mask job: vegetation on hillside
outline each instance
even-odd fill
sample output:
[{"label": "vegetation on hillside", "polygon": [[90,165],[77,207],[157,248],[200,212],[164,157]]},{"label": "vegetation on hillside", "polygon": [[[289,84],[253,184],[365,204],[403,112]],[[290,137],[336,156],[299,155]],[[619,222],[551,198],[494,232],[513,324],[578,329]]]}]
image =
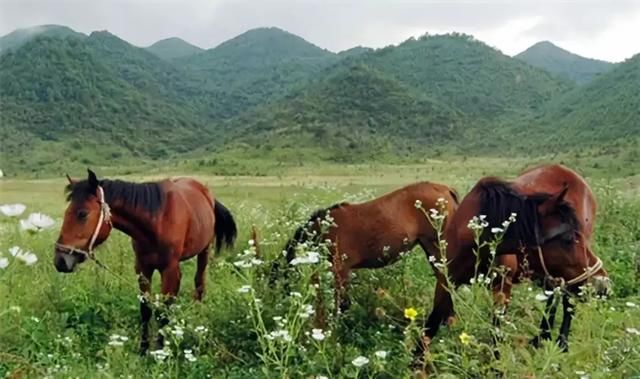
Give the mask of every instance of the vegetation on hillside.
[{"label": "vegetation on hillside", "polygon": [[585,84],[602,74],[607,72],[614,66],[612,63],[594,59],[586,58],[570,52],[559,47],[548,41],[543,41],[535,44],[514,57],[531,65],[545,70],[556,75],[573,81],[579,84]]},{"label": "vegetation on hillside", "polygon": [[174,38],[169,38],[158,41],[145,49],[162,59],[169,60],[187,57],[204,51],[203,49],[189,43],[179,38],[173,37]]},{"label": "vegetation on hillside", "polygon": [[95,32],[86,38],[39,37],[0,57],[0,99],[2,106],[3,169],[10,173],[43,172],[49,168],[85,162],[107,162],[129,166],[143,161],[188,158],[209,162],[221,155],[278,161],[282,164],[310,161],[359,162],[432,157],[445,153],[484,154],[533,154],[561,149],[565,152],[587,148],[591,150],[614,146],[633,162],[638,137],[638,58],[630,59],[586,86],[579,86],[503,54],[469,36],[458,34],[426,36],[382,49],[354,48],[336,55],[293,35],[273,27],[251,30],[215,48],[180,58],[162,59],[147,49],[136,47],[107,32]]},{"label": "vegetation on hillside", "polygon": [[18,29],[4,36],[0,37],[0,54],[3,54],[11,50],[16,50],[26,43],[37,37],[44,36],[62,38],[84,38],[87,36],[75,31],[65,26],[57,25],[41,25],[33,27]]}]

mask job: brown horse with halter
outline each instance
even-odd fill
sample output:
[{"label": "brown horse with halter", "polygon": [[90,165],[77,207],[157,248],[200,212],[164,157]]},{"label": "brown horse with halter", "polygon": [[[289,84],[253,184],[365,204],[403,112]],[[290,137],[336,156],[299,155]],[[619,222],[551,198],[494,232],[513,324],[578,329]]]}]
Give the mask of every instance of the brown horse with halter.
[{"label": "brown horse with halter", "polygon": [[[479,250],[478,263],[474,253],[475,244],[473,231],[468,227],[470,219],[481,214],[485,223],[483,237],[486,241],[491,236],[490,229],[501,226],[512,214],[516,213],[516,221],[508,226],[501,243],[495,251],[495,266],[504,266],[507,272],[494,283],[494,299],[497,304],[507,306],[510,300],[512,284],[517,283],[521,278],[531,276],[535,280],[540,280],[546,288],[561,286],[564,312],[558,343],[565,351],[568,347],[567,340],[574,311],[569,302],[569,294],[576,293],[580,286],[591,280],[599,294],[607,295],[609,288],[608,276],[600,259],[593,253],[590,244],[595,222],[596,204],[593,193],[583,178],[573,171],[561,165],[544,165],[526,171],[510,183],[491,177],[481,179],[465,197],[446,227],[444,235],[448,244],[446,255],[449,279],[453,286],[469,283],[478,264],[479,273],[488,274],[491,253],[487,247]],[[416,354],[419,359],[445,319],[453,315],[453,305],[446,278],[440,272],[436,287],[433,309],[425,324],[424,344],[420,344]],[[546,305],[545,315],[541,324],[541,334],[531,341],[536,347],[541,339],[550,339],[550,330],[553,326],[557,303],[550,297]]]},{"label": "brown horse with halter", "polygon": [[[158,270],[161,276],[161,291],[169,303],[179,292],[181,276],[179,262],[197,256],[194,298],[201,301],[205,288],[205,270],[207,266],[210,246],[215,239],[217,252],[223,245],[232,246],[237,233],[235,222],[231,214],[220,202],[216,201],[204,185],[192,179],[187,178],[169,179],[157,182],[134,183],[117,180],[99,180],[92,171],[88,169],[88,179],[77,182],[68,177],[68,199],[70,203],[66,211],[60,235],[55,245],[54,265],[59,272],[71,273],[78,264],[88,259],[96,260],[93,250],[107,239],[112,229],[116,228],[131,237],[136,259],[135,270],[139,277],[139,287],[142,294],[149,294],[153,271]],[[147,351],[149,346],[148,325],[153,312],[146,300],[142,299],[140,304],[141,322],[141,354]],[[166,318],[159,317],[161,327],[167,324]],[[158,339],[158,343],[162,348],[162,335]]]},{"label": "brown horse with halter", "polygon": [[[378,268],[386,266],[398,260],[402,253],[411,251],[418,243],[429,257],[434,257],[437,252],[437,232],[421,210],[416,208],[416,201],[420,202],[425,209],[438,208],[442,203],[451,216],[457,207],[458,201],[456,192],[445,185],[426,182],[422,182],[409,185],[367,202],[357,204],[341,203],[316,211],[305,225],[298,228],[285,247],[287,264],[291,263],[296,257],[296,247],[305,242],[319,243],[330,239],[330,253],[335,276],[336,294],[336,303],[343,311],[350,305],[346,296],[346,288],[351,270],[362,268]],[[322,228],[322,223],[328,219],[333,226],[326,228]],[[272,279],[278,269],[278,261],[272,267]]]}]

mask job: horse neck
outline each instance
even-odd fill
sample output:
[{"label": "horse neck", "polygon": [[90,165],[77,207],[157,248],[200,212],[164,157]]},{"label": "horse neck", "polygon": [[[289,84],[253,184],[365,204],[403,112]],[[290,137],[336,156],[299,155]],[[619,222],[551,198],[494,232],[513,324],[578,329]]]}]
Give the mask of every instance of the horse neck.
[{"label": "horse neck", "polygon": [[113,227],[130,236],[133,240],[140,241],[147,241],[151,242],[155,239],[153,231],[153,223],[149,215],[131,206],[120,200],[114,200],[110,204]]}]

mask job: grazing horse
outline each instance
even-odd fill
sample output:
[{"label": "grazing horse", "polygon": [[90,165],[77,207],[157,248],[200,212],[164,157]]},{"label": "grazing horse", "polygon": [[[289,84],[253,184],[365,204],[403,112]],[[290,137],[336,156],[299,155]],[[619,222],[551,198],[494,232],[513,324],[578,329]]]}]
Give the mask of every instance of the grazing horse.
[{"label": "grazing horse", "polygon": [[[362,268],[378,268],[386,266],[398,260],[402,253],[411,251],[418,243],[429,257],[435,257],[437,250],[437,232],[425,215],[422,210],[416,208],[416,202],[420,201],[424,209],[438,208],[438,202],[444,200],[444,205],[449,216],[453,215],[458,204],[457,193],[445,185],[426,182],[422,182],[409,185],[367,202],[358,204],[340,203],[317,211],[312,215],[307,223],[296,230],[293,237],[286,243],[286,262],[291,263],[295,258],[297,245],[309,241],[316,243],[331,240],[330,253],[335,276],[336,294],[336,304],[344,311],[348,306],[348,300],[345,296],[347,284],[351,270]],[[335,226],[327,228],[321,225],[328,215]],[[271,267],[277,271],[278,261]]]},{"label": "grazing horse", "polygon": [[[169,179],[157,182],[134,183],[117,180],[99,180],[92,171],[88,169],[88,179],[77,182],[68,177],[69,183],[67,187],[69,205],[66,211],[60,234],[55,246],[54,265],[59,272],[70,273],[80,263],[89,258],[95,259],[93,249],[105,241],[114,227],[130,236],[136,259],[135,270],[139,277],[139,287],[142,294],[149,294],[153,272],[159,270],[161,277],[161,291],[169,303],[179,292],[181,275],[179,262],[197,256],[194,298],[201,301],[205,288],[205,271],[208,260],[210,246],[215,239],[217,253],[223,245],[232,246],[237,233],[235,222],[231,214],[220,202],[216,201],[203,184],[188,178]],[[145,299],[140,302],[141,324],[141,353],[147,352],[149,346],[148,325],[153,312]],[[161,327],[167,324],[166,318],[159,317]],[[162,348],[162,335],[158,339],[158,343]]]},{"label": "grazing horse", "polygon": [[[507,269],[503,277],[498,277],[493,285],[495,303],[507,307],[510,300],[512,284],[516,283],[523,277],[531,276],[535,280],[541,280],[546,289],[562,285],[564,314],[558,343],[565,351],[568,347],[567,342],[573,310],[569,303],[569,294],[577,292],[579,287],[592,279],[599,294],[606,294],[609,289],[608,277],[601,260],[591,251],[590,242],[595,222],[596,202],[592,192],[584,179],[572,170],[560,165],[544,165],[526,171],[510,183],[491,177],[481,179],[464,198],[454,216],[450,219],[444,234],[448,244],[446,252],[448,275],[452,285],[457,286],[470,282],[477,264],[479,273],[488,274],[491,255],[487,246],[479,250],[478,261],[473,251],[475,245],[473,232],[467,225],[474,216],[484,215],[485,226],[482,238],[487,241],[491,236],[490,229],[502,226],[512,213],[516,213],[516,221],[508,226],[501,243],[495,252],[495,265]],[[447,287],[446,279],[441,273],[436,286],[433,309],[425,324],[424,344],[420,344],[416,352],[418,359],[423,356],[424,349],[435,335],[445,318],[453,315],[453,302]],[[541,325],[541,334],[531,342],[536,345],[543,339],[549,339],[556,310],[556,304],[550,296]]]}]

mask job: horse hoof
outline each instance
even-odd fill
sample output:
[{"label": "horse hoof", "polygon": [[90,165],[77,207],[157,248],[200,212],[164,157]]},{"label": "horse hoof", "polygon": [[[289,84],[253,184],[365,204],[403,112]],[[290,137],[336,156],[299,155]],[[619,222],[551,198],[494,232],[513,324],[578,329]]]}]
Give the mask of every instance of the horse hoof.
[{"label": "horse hoof", "polygon": [[417,369],[413,371],[412,378],[415,379],[426,379],[429,377],[424,369]]},{"label": "horse hoof", "polygon": [[565,338],[559,337],[557,341],[557,345],[561,350],[563,353],[567,353],[569,349],[568,348],[568,342]]},{"label": "horse hoof", "polygon": [[457,320],[456,316],[449,316],[447,319],[446,323],[449,328],[451,328],[456,325]]}]

